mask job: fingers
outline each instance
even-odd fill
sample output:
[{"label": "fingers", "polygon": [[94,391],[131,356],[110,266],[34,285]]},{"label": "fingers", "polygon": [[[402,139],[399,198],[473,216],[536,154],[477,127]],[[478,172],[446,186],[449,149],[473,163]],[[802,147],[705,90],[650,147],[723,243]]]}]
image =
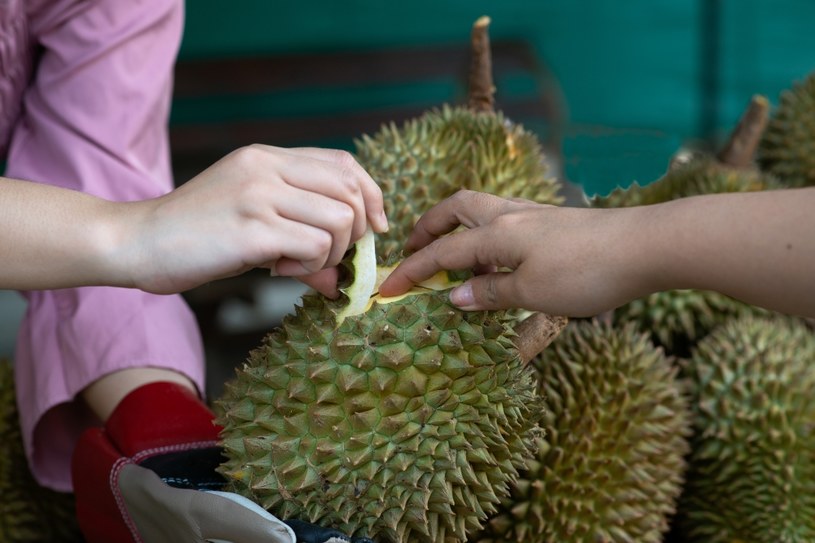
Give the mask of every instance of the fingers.
[{"label": "fingers", "polygon": [[476,228],[459,232],[437,239],[427,246],[406,258],[380,286],[380,293],[384,296],[394,296],[404,293],[414,285],[431,277],[438,271],[468,269],[478,266],[494,265],[498,266],[507,265],[497,260],[503,260],[501,253],[484,250],[491,242],[492,237],[489,231]]},{"label": "fingers", "polygon": [[324,266],[335,266],[341,261],[352,241],[355,218],[355,211],[346,203],[315,192],[311,192],[297,188],[286,186],[275,200],[274,204],[277,209],[277,215],[295,222],[314,227],[325,231],[330,234],[332,241]]},{"label": "fingers", "polygon": [[454,230],[461,225],[471,228],[487,224],[514,207],[522,204],[484,193],[466,190],[462,190],[436,205],[424,214],[417,222],[407,242],[405,247],[408,252],[423,248],[438,238]]},{"label": "fingers", "polygon": [[[272,230],[261,231],[260,235],[255,236],[257,240],[262,240],[262,244],[257,248],[257,254],[263,259],[258,262],[252,262],[253,266],[271,267],[277,275],[293,276],[311,274],[319,271],[328,265],[328,259],[334,245],[331,234],[325,230],[303,223],[283,218],[279,218],[275,223],[261,228]],[[281,260],[288,263],[283,265],[281,270]]]},{"label": "fingers", "polygon": [[404,260],[380,286],[379,292],[384,296],[394,296],[409,290],[413,285],[431,277],[440,270],[449,270],[490,267],[493,272],[475,276],[450,292],[450,302],[466,310],[490,310],[522,307],[523,303],[517,287],[518,275],[515,271],[503,273],[494,271],[496,267],[516,268],[519,263],[518,257],[503,245],[495,245],[496,237],[485,226],[457,233],[441,238]]},{"label": "fingers", "polygon": [[[303,283],[313,288],[322,294],[330,298],[335,299],[339,296],[339,292],[337,285],[339,273],[336,267],[324,269],[316,273],[307,275],[298,275],[297,279]],[[287,275],[285,272],[288,262],[284,261],[279,261],[277,265],[277,270],[280,275]]]},{"label": "fingers", "polygon": [[514,272],[503,273],[498,272],[476,276],[450,292],[450,302],[464,310],[492,310],[523,307],[523,302],[518,295],[517,283],[518,277]]},{"label": "fingers", "polygon": [[[297,276],[315,272],[324,267],[333,267],[339,263],[350,245],[362,236],[370,224],[375,231],[382,232],[388,229],[381,190],[350,153],[338,150],[313,148],[286,149],[257,144],[243,149],[236,155],[250,175],[265,177],[271,171],[279,181],[275,186],[263,184],[260,190],[272,190],[274,196],[268,200],[263,193],[252,192],[246,205],[253,217],[272,228],[272,234],[261,232],[266,253],[255,263],[272,268],[279,274]],[[327,292],[334,292],[336,285],[331,285],[329,280],[317,281],[317,287]],[[326,248],[324,236],[316,235],[315,228],[331,235]],[[303,225],[299,230],[295,224],[281,224],[280,218]],[[303,231],[303,236],[298,235],[298,230]]]},{"label": "fingers", "polygon": [[359,164],[350,153],[341,150],[310,148],[296,148],[283,151],[289,155],[298,159],[285,162],[285,170],[281,172],[287,182],[304,189],[316,191],[346,203],[354,209],[356,218],[352,236],[352,242],[361,237],[367,227],[367,223],[371,224],[375,232],[385,232],[388,228],[387,219],[384,212],[382,192],[378,185]]}]

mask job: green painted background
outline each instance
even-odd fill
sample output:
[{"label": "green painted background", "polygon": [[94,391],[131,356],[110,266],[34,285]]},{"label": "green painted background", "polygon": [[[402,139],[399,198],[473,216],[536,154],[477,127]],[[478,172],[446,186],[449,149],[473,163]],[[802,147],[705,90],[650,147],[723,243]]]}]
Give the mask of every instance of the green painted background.
[{"label": "green painted background", "polygon": [[[419,43],[467,43],[472,22],[480,15],[492,16],[491,36],[522,38],[530,42],[559,82],[568,107],[568,126],[563,143],[567,177],[583,185],[588,193],[603,192],[632,181],[650,182],[664,171],[668,159],[680,144],[691,141],[715,143],[730,129],[753,93],[762,93],[775,103],[780,91],[815,68],[815,0],[543,0],[414,0],[410,2],[359,0],[338,1],[246,0],[191,0],[187,2],[187,25],[180,58],[192,58],[397,47]],[[259,97],[231,108],[214,108],[205,103],[178,103],[174,109],[174,122],[194,122],[196,118],[211,115],[244,117],[326,113],[334,108],[360,108],[398,104],[401,100],[426,101],[429,106],[456,99],[457,89],[444,82],[429,82],[409,88],[339,89],[328,95],[324,89],[301,89],[284,95]],[[524,92],[524,80],[499,84],[499,92]],[[350,148],[351,142],[328,142]]]}]

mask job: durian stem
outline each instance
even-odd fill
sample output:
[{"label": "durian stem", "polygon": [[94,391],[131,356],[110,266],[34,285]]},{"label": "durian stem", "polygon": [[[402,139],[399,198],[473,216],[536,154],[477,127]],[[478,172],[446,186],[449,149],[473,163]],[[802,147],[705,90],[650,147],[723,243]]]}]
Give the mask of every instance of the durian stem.
[{"label": "durian stem", "polygon": [[488,30],[490,18],[486,16],[482,16],[474,23],[471,35],[471,51],[472,57],[469,78],[469,97],[468,106],[471,110],[479,112],[494,112],[494,97],[495,87],[493,81],[491,51]]},{"label": "durian stem", "polygon": [[548,315],[543,313],[534,313],[519,324],[516,328],[517,337],[514,342],[524,363],[528,363],[547,347],[559,334],[567,324],[568,320],[566,317]]},{"label": "durian stem", "polygon": [[718,154],[719,161],[726,165],[736,168],[748,168],[752,166],[755,152],[768,121],[768,115],[769,106],[768,101],[764,96],[754,95],[724,148]]}]

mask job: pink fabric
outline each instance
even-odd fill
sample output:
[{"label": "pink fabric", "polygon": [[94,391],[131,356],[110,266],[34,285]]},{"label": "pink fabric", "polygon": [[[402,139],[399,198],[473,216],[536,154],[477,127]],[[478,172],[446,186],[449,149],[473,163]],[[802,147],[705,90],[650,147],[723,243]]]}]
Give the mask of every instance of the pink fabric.
[{"label": "pink fabric", "polygon": [[32,64],[27,22],[24,11],[23,0],[0,0],[0,75],[0,142],[0,157],[4,156],[12,128],[19,115],[22,95],[29,81]]},{"label": "pink fabric", "polygon": [[[33,81],[24,96],[23,111],[13,131],[6,174],[11,177],[62,186],[121,201],[155,197],[172,189],[167,130],[173,66],[183,28],[183,0],[26,0],[29,35],[39,48]],[[180,296],[157,296],[135,290],[108,288],[82,288],[25,293],[30,304],[19,334],[15,357],[18,397],[25,443],[32,470],[41,484],[60,490],[70,490],[70,457],[79,434],[89,424],[95,423],[76,396],[84,387],[105,374],[127,368],[151,366],[171,369],[189,375],[203,392],[203,355],[199,332],[193,315]]]}]

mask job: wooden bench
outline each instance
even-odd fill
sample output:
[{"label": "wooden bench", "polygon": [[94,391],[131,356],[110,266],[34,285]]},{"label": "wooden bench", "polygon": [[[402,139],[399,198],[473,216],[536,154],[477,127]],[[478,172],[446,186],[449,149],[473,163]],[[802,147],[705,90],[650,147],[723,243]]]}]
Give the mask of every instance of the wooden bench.
[{"label": "wooden bench", "polygon": [[[444,103],[461,103],[465,100],[467,75],[470,60],[469,43],[451,45],[435,45],[361,51],[345,51],[244,58],[184,60],[177,63],[171,136],[176,179],[181,183],[236,147],[258,142],[281,146],[316,145],[333,146],[353,150],[353,138],[377,131],[383,123],[401,122]],[[521,41],[499,40],[492,43],[494,74],[497,88],[496,105],[511,118],[525,124],[532,123],[548,145],[555,147],[564,112],[558,85],[529,44]]]}]

